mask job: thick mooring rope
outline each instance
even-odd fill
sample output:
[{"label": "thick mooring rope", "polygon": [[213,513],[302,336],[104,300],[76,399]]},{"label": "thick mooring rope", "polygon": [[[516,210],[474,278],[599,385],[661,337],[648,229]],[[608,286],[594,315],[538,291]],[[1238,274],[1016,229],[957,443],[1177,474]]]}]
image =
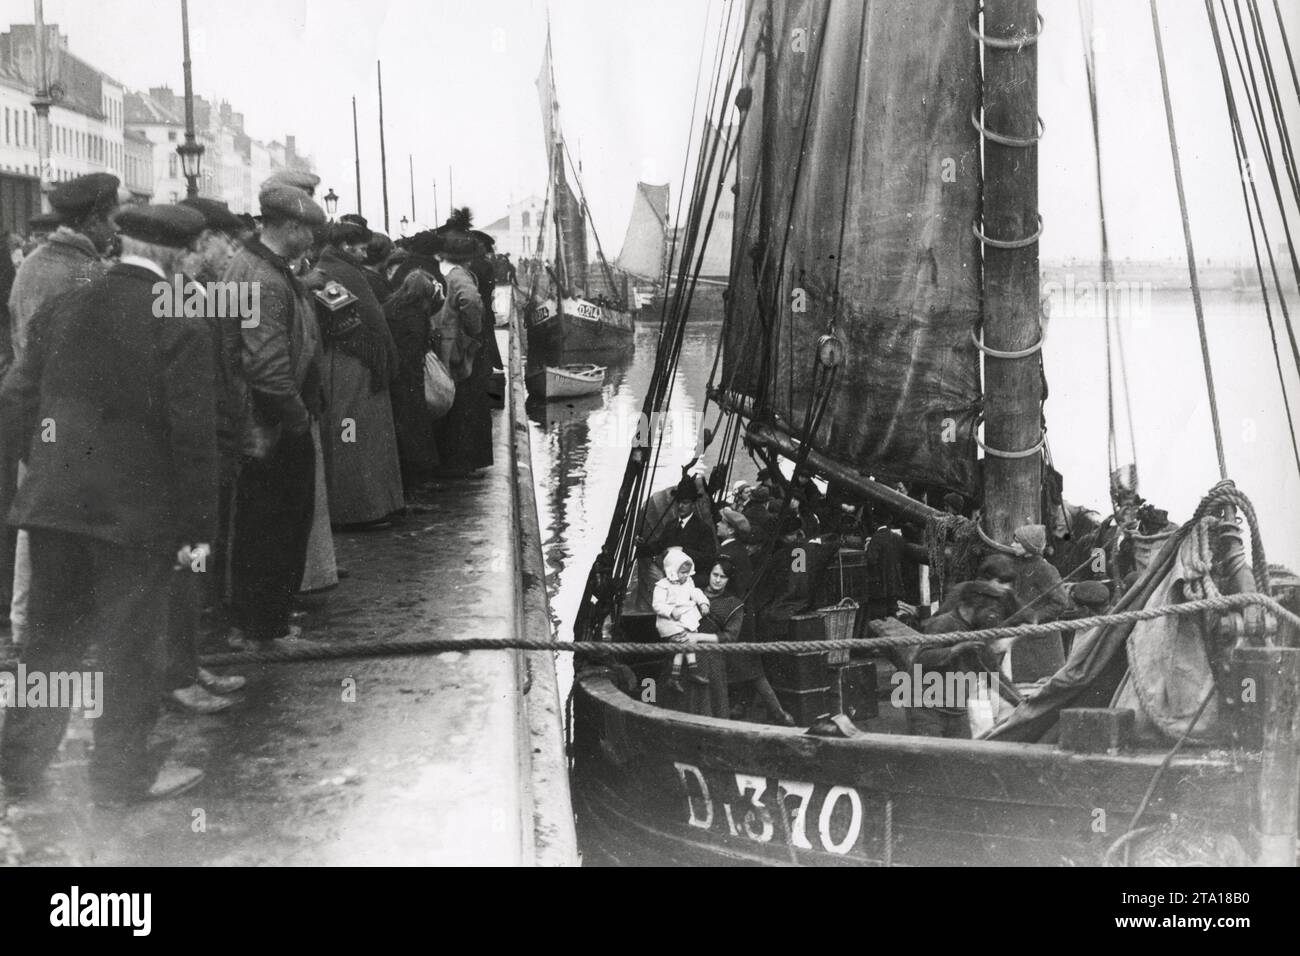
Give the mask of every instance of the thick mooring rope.
[{"label": "thick mooring rope", "polygon": [[[931,635],[918,634],[859,639],[692,644],[693,651],[704,653],[739,654],[743,653],[782,654],[844,650],[874,651],[921,646],[942,647],[970,641],[989,642],[1008,638],[1039,637],[1058,633],[1063,627],[1084,630],[1107,625],[1134,623],[1169,616],[1181,617],[1210,612],[1226,612],[1253,606],[1264,608],[1300,632],[1300,618],[1268,595],[1252,592],[1187,602],[1182,604],[1092,616],[1063,622],[1051,622]],[[512,650],[564,652],[586,657],[670,656],[683,651],[682,643],[611,642],[562,642],[515,638],[475,638],[471,637],[318,644],[305,641],[251,652],[234,652],[205,655],[202,659],[204,666],[287,663],[488,650]]]}]

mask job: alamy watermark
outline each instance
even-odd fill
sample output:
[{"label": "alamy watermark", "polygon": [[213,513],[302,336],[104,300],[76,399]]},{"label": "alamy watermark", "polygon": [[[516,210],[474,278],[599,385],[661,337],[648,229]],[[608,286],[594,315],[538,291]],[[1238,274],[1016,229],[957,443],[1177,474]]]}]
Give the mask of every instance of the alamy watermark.
[{"label": "alamy watermark", "polygon": [[15,673],[0,670],[0,710],[11,707],[20,708],[70,708],[82,710],[87,718],[94,719],[102,715],[104,698],[103,689],[104,676],[102,671],[72,672],[28,671],[25,665],[19,662]]},{"label": "alamy watermark", "polygon": [[151,289],[154,295],[153,316],[160,318],[238,318],[242,329],[257,327],[260,320],[260,282],[210,281],[202,284],[175,274],[170,282],[163,280],[156,282]]},{"label": "alamy watermark", "polygon": [[891,707],[942,708],[957,709],[966,707],[969,702],[977,700],[992,700],[996,695],[996,676],[987,671],[955,671],[943,672],[923,669],[920,664],[915,664],[910,673],[905,670],[896,671],[891,677],[892,690],[890,696]]},{"label": "alamy watermark", "polygon": [[1062,280],[1053,279],[1042,282],[1040,292],[1041,298],[1048,300],[1052,316],[1064,318],[1091,318],[1105,314],[1108,305],[1110,314],[1136,320],[1151,318],[1152,294],[1159,287],[1148,281],[1077,279],[1073,273],[1066,273]]}]

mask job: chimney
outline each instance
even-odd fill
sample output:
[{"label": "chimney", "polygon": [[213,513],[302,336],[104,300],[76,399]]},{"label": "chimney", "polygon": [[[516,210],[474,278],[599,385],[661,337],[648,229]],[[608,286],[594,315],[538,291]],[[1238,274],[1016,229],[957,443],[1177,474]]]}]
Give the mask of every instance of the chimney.
[{"label": "chimney", "polygon": [[176,97],[172,90],[167,86],[149,88],[149,96],[157,102],[163,107],[168,110],[174,109],[176,105],[175,101]]}]

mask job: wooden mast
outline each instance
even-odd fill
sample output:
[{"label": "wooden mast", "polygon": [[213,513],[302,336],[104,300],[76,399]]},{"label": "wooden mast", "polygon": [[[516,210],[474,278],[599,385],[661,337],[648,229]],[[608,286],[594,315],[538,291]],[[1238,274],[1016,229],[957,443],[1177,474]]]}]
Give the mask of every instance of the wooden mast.
[{"label": "wooden mast", "polygon": [[359,135],[357,118],[356,97],[352,96],[352,112],[354,132],[354,153],[356,188],[357,215],[362,215],[362,201],[361,170],[359,156]]},{"label": "wooden mast", "polygon": [[1042,369],[1039,282],[1037,147],[1037,35],[1039,27],[1035,0],[987,0],[983,21],[984,195],[983,199],[984,363],[985,454],[984,465],[984,528],[990,537],[1005,545],[1017,527],[1041,522],[1043,373]]},{"label": "wooden mast", "polygon": [[383,200],[384,224],[384,233],[390,233],[389,220],[389,208],[387,186],[386,157],[382,86],[382,62],[377,60],[377,74],[379,113],[379,133],[381,156],[381,180]]}]

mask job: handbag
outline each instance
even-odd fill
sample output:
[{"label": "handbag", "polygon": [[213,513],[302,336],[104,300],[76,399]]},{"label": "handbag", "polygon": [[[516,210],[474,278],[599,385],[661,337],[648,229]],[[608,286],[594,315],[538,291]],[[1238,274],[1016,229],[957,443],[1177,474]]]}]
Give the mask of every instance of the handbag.
[{"label": "handbag", "polygon": [[453,404],[455,396],[455,384],[447,369],[435,351],[431,349],[426,351],[424,358],[424,395],[426,404],[434,420],[439,420],[447,414]]}]

